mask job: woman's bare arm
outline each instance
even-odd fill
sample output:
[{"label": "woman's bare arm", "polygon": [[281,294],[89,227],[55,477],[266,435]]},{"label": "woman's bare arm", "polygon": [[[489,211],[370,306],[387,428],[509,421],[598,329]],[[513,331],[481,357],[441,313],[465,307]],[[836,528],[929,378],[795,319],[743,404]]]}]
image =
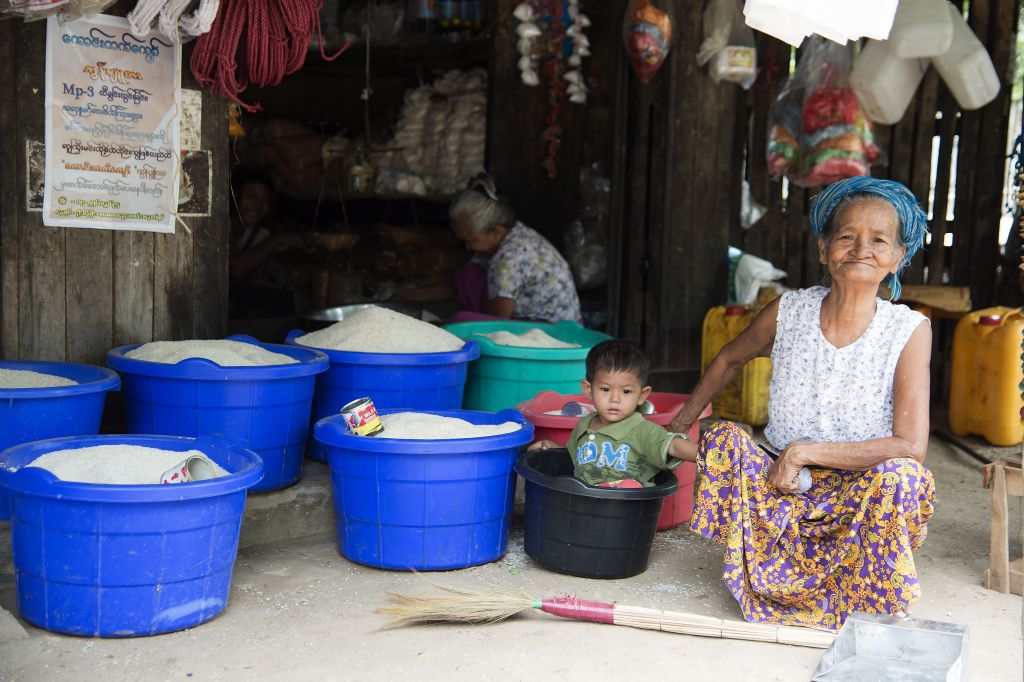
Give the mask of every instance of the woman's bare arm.
[{"label": "woman's bare arm", "polygon": [[759,313],[749,327],[735,339],[724,346],[712,362],[692,392],[686,404],[674,418],[671,423],[669,429],[674,432],[686,432],[707,406],[740,370],[753,358],[761,356],[770,356],[775,338],[779,299],[775,299]]}]

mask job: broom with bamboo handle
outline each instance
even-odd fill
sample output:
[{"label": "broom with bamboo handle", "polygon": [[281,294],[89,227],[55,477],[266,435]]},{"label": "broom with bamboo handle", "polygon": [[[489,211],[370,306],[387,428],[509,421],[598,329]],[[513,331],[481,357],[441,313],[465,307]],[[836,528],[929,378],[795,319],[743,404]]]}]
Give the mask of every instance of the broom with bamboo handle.
[{"label": "broom with bamboo handle", "polygon": [[497,588],[483,591],[473,591],[455,587],[439,586],[449,594],[438,595],[411,595],[386,592],[396,605],[377,609],[378,613],[395,617],[392,626],[431,623],[495,623],[532,608],[564,618],[699,636],[759,641],[828,649],[835,638],[835,632],[804,627],[754,623],[669,611],[578,599],[574,595],[536,600],[524,591]]}]

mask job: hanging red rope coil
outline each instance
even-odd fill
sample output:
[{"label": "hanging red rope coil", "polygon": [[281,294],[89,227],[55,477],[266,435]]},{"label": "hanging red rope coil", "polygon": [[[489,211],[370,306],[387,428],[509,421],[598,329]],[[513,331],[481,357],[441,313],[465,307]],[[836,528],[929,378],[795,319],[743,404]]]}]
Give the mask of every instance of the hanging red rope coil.
[{"label": "hanging red rope coil", "polygon": [[350,46],[347,41],[333,57],[324,54],[319,15],[323,0],[223,0],[211,29],[197,40],[190,64],[197,82],[213,92],[227,97],[249,112],[259,111],[260,104],[245,104],[238,97],[250,83],[260,87],[276,85],[287,75],[302,68],[314,31],[318,34],[321,56],[328,61],[335,59]]}]

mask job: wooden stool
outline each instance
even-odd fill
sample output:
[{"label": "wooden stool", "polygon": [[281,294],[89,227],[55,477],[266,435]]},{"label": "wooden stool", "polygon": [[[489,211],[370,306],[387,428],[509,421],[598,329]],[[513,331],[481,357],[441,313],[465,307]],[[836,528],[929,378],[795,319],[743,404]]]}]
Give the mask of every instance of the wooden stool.
[{"label": "wooden stool", "polygon": [[1010,561],[1008,545],[1008,496],[1024,497],[1024,474],[1021,464],[1003,460],[983,466],[983,487],[991,490],[990,568],[986,571],[984,584],[986,588],[1005,593],[1024,594],[1024,556]]}]

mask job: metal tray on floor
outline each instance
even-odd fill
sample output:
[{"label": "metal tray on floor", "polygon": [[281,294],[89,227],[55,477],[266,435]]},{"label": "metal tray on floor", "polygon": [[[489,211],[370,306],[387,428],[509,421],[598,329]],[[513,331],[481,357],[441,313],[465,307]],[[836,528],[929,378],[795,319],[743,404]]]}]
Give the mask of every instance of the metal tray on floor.
[{"label": "metal tray on floor", "polygon": [[968,680],[967,661],[968,628],[964,625],[911,618],[900,618],[888,615],[856,612],[847,619],[833,643],[823,656],[812,678],[812,682],[859,682],[866,680],[881,682],[959,682]]}]

